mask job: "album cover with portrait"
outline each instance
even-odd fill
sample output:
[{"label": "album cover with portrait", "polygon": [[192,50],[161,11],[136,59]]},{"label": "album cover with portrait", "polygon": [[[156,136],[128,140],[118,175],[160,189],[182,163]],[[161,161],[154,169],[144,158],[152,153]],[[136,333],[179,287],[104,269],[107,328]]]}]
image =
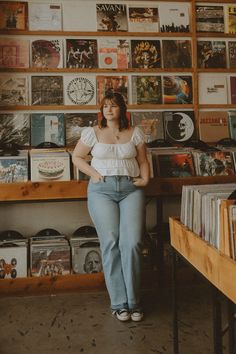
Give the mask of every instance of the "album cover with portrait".
[{"label": "album cover with portrait", "polygon": [[96,4],[97,22],[97,30],[100,31],[116,32],[119,31],[128,31],[127,11],[127,7],[126,4],[116,3],[100,3]]},{"label": "album cover with portrait", "polygon": [[128,76],[125,76],[113,75],[111,76],[97,76],[97,103],[100,104],[103,97],[109,92],[117,92],[121,94],[124,98],[125,102],[128,103]]},{"label": "album cover with portrait", "polygon": [[143,132],[145,137],[145,142],[148,143],[158,139],[164,139],[163,119],[162,112],[158,111],[147,111],[143,112],[131,112],[132,125],[134,126],[138,126]]},{"label": "album cover with portrait", "polygon": [[224,41],[208,41],[198,40],[197,43],[197,58],[198,68],[226,68],[226,42]]},{"label": "album cover with portrait", "polygon": [[175,143],[183,143],[191,139],[195,139],[196,137],[196,131],[194,117],[194,111],[170,111],[168,112],[163,112],[164,125],[165,139],[168,141]]},{"label": "album cover with portrait", "polygon": [[83,74],[79,75],[81,76],[65,76],[64,79],[64,91],[65,105],[95,105],[96,103],[96,79],[95,75]]}]

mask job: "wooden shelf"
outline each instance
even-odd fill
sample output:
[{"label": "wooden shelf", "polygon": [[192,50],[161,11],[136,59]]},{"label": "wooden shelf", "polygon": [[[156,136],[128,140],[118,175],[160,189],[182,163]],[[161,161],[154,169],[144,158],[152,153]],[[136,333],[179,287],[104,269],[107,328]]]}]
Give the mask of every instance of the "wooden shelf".
[{"label": "wooden shelf", "polygon": [[104,290],[105,288],[104,276],[103,273],[97,273],[93,274],[74,274],[62,276],[48,277],[33,277],[10,279],[0,279],[0,296],[18,295],[28,296],[32,295],[53,294],[61,292],[81,291]]},{"label": "wooden shelf", "polygon": [[209,281],[236,304],[236,262],[223,254],[203,240],[174,218],[169,218],[170,226],[170,230],[171,244],[178,253],[180,254]]},{"label": "wooden shelf", "polygon": [[[0,184],[0,202],[19,202],[42,201],[57,201],[74,200],[87,199],[87,191],[88,181],[73,181],[35,182]],[[229,176],[197,177],[173,178],[160,178],[158,177],[151,179],[147,187],[145,187],[146,196],[153,197],[171,196],[176,195],[181,195],[183,185],[217,184],[222,183],[236,183],[236,174]]]}]

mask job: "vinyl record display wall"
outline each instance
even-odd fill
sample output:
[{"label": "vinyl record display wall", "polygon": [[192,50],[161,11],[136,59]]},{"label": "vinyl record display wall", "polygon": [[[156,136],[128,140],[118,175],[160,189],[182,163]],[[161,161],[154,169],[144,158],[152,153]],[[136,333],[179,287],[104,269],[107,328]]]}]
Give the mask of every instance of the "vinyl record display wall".
[{"label": "vinyl record display wall", "polygon": [[[17,117],[23,114],[31,118],[31,135],[27,148],[31,149],[36,138],[32,133],[33,118],[40,115],[64,116],[69,121],[72,116],[78,117],[84,114],[92,122],[96,121],[101,98],[109,88],[124,94],[132,120],[132,113],[151,112],[154,117],[165,112],[194,112],[195,131],[199,137],[199,115],[206,111],[236,111],[235,93],[236,67],[236,29],[234,0],[198,1],[194,0],[170,1],[142,1],[138,0],[116,1],[88,1],[84,0],[64,1],[6,1],[0,0],[0,6],[0,125],[12,114]],[[86,199],[87,181],[68,181],[60,182],[48,180],[44,182],[0,183],[0,202],[63,200]],[[230,176],[178,178],[153,178],[146,189],[147,195],[157,197],[157,224],[162,222],[162,196],[180,195],[183,184],[226,183],[236,181],[235,175]],[[35,279],[35,287],[32,281],[15,286],[15,290],[27,287],[37,289],[40,282]],[[74,140],[68,141],[68,131],[65,131],[65,147],[73,148]],[[65,284],[59,280],[55,285],[63,288]],[[72,283],[68,277],[70,288]],[[50,287],[50,281],[45,286]]]}]

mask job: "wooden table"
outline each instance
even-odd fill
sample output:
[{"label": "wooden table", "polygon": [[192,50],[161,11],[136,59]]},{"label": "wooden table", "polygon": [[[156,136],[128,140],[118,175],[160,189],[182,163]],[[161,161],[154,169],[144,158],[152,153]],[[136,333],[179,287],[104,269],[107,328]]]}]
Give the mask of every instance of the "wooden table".
[{"label": "wooden table", "polygon": [[172,217],[169,219],[170,227],[170,231],[171,243],[173,254],[172,282],[173,288],[173,332],[174,340],[173,344],[174,348],[174,354],[179,354],[178,335],[177,293],[176,280],[176,254],[180,255],[180,256],[200,273],[209,282],[212,289],[213,317],[213,328],[214,354],[223,354],[222,343],[222,334],[221,311],[220,297],[223,293],[227,300],[228,312],[229,354],[236,354],[235,333],[235,322],[234,313],[236,301],[236,262],[218,251],[217,249],[210,245],[183,225],[178,219]]}]

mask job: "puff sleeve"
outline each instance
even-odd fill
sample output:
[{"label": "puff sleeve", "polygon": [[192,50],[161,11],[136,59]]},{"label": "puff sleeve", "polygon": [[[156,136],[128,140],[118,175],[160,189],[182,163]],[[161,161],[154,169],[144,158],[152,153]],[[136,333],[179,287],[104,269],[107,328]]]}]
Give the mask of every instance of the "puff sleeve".
[{"label": "puff sleeve", "polygon": [[145,137],[143,132],[139,127],[135,127],[133,135],[132,140],[135,145],[136,146],[141,143],[142,144],[146,143],[145,142]]},{"label": "puff sleeve", "polygon": [[80,140],[85,144],[92,148],[95,144],[97,141],[95,132],[93,128],[91,127],[87,127],[82,131]]}]

